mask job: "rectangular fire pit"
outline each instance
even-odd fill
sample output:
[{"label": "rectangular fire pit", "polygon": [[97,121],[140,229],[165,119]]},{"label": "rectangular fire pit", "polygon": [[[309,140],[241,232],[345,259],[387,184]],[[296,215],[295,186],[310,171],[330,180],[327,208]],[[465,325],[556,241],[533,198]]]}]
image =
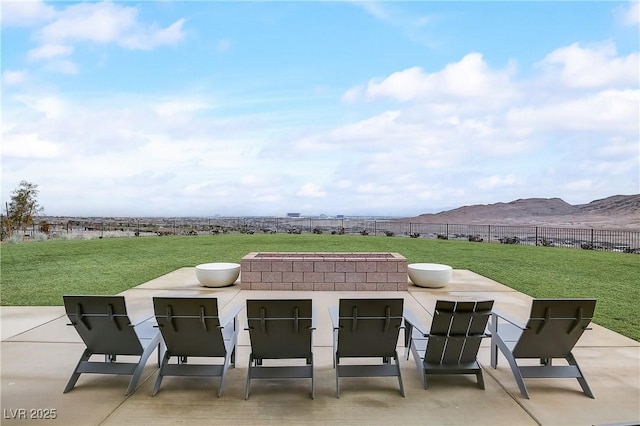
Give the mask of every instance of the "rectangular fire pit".
[{"label": "rectangular fire pit", "polygon": [[398,253],[334,253],[320,252],[316,253],[274,252],[253,252],[241,258],[241,289],[246,290],[271,290],[376,291],[406,291],[408,286],[407,269],[407,259]]}]

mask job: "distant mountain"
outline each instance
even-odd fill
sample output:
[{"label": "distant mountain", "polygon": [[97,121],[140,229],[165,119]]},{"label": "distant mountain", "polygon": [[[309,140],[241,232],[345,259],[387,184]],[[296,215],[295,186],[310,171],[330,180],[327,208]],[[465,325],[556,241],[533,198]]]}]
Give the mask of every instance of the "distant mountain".
[{"label": "distant mountain", "polygon": [[640,194],[633,195],[617,195],[579,205],[572,205],[559,198],[538,198],[520,199],[506,203],[464,206],[459,208],[434,214],[423,214],[416,217],[401,219],[405,222],[431,223],[472,224],[523,225],[582,227],[621,229],[640,229]]},{"label": "distant mountain", "polygon": [[640,194],[634,195],[617,195],[602,199],[593,201],[587,204],[579,205],[575,206],[579,212],[605,214],[633,214],[640,215]]}]

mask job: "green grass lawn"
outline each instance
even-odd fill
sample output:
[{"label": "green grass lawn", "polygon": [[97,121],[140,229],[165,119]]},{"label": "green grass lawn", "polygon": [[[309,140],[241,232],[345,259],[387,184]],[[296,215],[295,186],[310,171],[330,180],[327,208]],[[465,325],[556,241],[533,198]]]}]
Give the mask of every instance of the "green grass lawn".
[{"label": "green grass lawn", "polygon": [[468,269],[534,297],[592,297],[598,299],[595,322],[640,342],[640,255],[569,249],[394,237],[338,235],[290,234],[260,235],[229,234],[229,235],[125,238],[83,240],[56,240],[15,244],[2,243],[0,254],[1,278],[0,305],[62,305],[62,294],[115,294],[181,267],[216,261],[239,262],[245,254],[255,251],[322,251],[329,252],[386,251],[397,252],[405,256],[409,263],[418,262],[446,263],[457,269]]}]

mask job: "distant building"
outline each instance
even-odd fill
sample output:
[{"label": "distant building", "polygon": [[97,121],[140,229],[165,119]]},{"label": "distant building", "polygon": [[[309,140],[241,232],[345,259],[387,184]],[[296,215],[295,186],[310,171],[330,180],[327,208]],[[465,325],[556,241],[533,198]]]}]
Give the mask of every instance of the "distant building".
[{"label": "distant building", "polygon": [[301,214],[299,213],[287,213],[287,217],[292,218],[297,218],[301,216]]}]

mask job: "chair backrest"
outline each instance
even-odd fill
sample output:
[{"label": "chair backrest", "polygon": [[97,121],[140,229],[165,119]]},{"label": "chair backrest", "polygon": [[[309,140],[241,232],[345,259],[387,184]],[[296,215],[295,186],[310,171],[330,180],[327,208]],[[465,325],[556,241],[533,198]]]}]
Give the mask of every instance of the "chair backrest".
[{"label": "chair backrest", "polygon": [[312,351],[312,299],[294,299],[292,300],[247,300],[247,317],[253,358],[262,359],[310,358]]},{"label": "chair backrest", "polygon": [[485,331],[494,301],[489,301],[437,301],[428,340],[425,356],[425,362],[433,364],[442,364],[449,365],[475,362],[482,338],[486,337]]},{"label": "chair backrest", "polygon": [[526,327],[512,351],[515,358],[555,358],[564,357],[569,354],[593,318],[596,303],[596,299],[535,299],[532,304],[530,317]]},{"label": "chair backrest", "polygon": [[340,299],[339,306],[339,323],[337,353],[337,357],[393,357],[396,353],[396,349],[403,316],[403,299]]},{"label": "chair backrest", "polygon": [[169,355],[175,356],[225,357],[226,351],[218,311],[217,298],[209,298],[199,297],[191,298],[153,297],[155,316]]},{"label": "chair backrest", "polygon": [[124,296],[82,295],[65,295],[63,298],[66,312],[71,322],[86,345],[88,350],[95,354],[124,355],[141,355],[144,350],[127,314]]}]

